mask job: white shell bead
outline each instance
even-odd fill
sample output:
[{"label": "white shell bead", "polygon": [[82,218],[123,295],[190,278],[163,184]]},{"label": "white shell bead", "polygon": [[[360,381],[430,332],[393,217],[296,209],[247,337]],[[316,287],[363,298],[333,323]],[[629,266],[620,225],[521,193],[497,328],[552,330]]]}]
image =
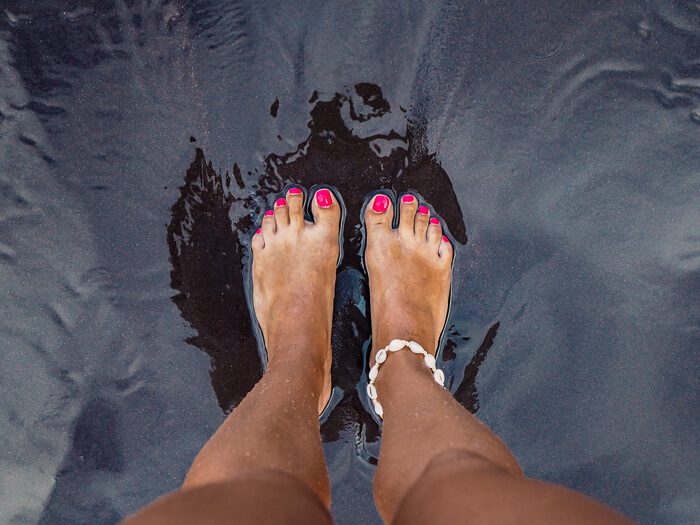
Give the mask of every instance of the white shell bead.
[{"label": "white shell bead", "polygon": [[368,397],[372,400],[376,400],[377,398],[377,392],[376,388],[374,384],[368,384],[367,389]]},{"label": "white shell bead", "polygon": [[409,344],[405,341],[397,339],[396,339],[391,341],[387,347],[389,351],[394,352],[398,351],[402,349]]},{"label": "white shell bead", "polygon": [[383,416],[383,408],[381,404],[377,401],[373,401],[373,404],[375,411],[380,418],[384,417]]},{"label": "white shell bead", "polygon": [[399,339],[394,339],[384,348],[379,350],[375,356],[375,363],[370,369],[368,375],[369,383],[367,386],[367,393],[379,418],[383,420],[383,408],[378,399],[378,394],[374,382],[378,376],[380,364],[384,363],[387,360],[388,352],[396,352],[408,347],[412,353],[422,355],[425,365],[432,371],[434,380],[441,386],[444,387],[445,379],[445,375],[443,371],[438,369],[435,356],[428,354],[420,344],[414,341],[407,341]]},{"label": "white shell bead", "polygon": [[436,382],[442,386],[444,386],[445,378],[444,372],[440,369],[438,369],[434,371],[433,376]]},{"label": "white shell bead", "polygon": [[423,349],[421,345],[413,341],[411,341],[408,345],[412,353],[419,354],[424,354],[426,353],[424,349]]}]

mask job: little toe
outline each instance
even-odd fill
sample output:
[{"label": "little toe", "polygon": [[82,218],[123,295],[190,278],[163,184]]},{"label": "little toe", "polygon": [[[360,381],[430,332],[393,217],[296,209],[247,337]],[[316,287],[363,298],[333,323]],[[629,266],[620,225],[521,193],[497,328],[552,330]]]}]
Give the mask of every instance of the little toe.
[{"label": "little toe", "polygon": [[441,260],[447,264],[451,264],[454,252],[454,249],[451,242],[448,237],[443,235],[439,245],[438,254]]},{"label": "little toe", "polygon": [[254,258],[256,253],[263,249],[265,244],[264,243],[264,239],[261,228],[258,228],[253,237],[251,242]]},{"label": "little toe", "polygon": [[261,229],[264,236],[271,238],[276,232],[276,226],[275,213],[272,209],[265,212],[263,217]]},{"label": "little toe", "polygon": [[435,217],[431,217],[428,228],[427,235],[427,242],[430,248],[434,250],[434,253],[437,253],[443,235],[442,226],[439,219]]},{"label": "little toe", "polygon": [[414,235],[415,216],[418,208],[418,202],[415,196],[410,194],[406,194],[401,197],[400,203],[399,234],[402,236]]},{"label": "little toe", "polygon": [[329,189],[323,188],[315,192],[312,204],[312,212],[316,226],[323,226],[337,229],[338,228],[341,211],[340,206],[337,200]]},{"label": "little toe", "polygon": [[288,227],[290,223],[289,210],[287,200],[283,198],[276,199],[274,206],[276,224],[278,229]]},{"label": "little toe", "polygon": [[414,230],[416,238],[420,240],[425,240],[430,218],[430,213],[429,209],[425,206],[420,206],[417,211],[415,217]]},{"label": "little toe", "polygon": [[300,229],[304,226],[304,213],[303,209],[304,205],[304,195],[302,190],[297,187],[292,187],[287,192],[286,196],[289,218],[289,224],[293,227]]}]

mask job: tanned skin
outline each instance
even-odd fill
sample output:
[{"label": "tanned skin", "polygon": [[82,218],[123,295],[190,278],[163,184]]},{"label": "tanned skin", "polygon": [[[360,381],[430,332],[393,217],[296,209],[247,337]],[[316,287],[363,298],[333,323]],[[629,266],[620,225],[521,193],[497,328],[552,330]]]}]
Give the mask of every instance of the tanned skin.
[{"label": "tanned skin", "polygon": [[[304,220],[304,193],[292,188],[265,218],[252,240],[254,308],[265,339],[270,364],[262,379],[231,414],[198,454],[181,489],[156,501],[123,522],[127,525],[160,524],[331,524],[329,480],[321,444],[318,417],[330,397],[331,329],[341,210],[336,197],[326,189],[312,195],[313,222]],[[435,382],[419,355],[403,350],[390,354],[375,383],[384,411],[382,446],[374,483],[375,504],[385,523],[398,525],[517,524],[629,524],[629,520],[606,506],[573,491],[525,477],[517,461],[502,441]],[[453,249],[438,220],[410,194],[399,199],[399,227],[392,229],[393,202],[382,194],[374,196],[364,212],[367,235],[365,260],[369,276],[373,347],[369,365],[374,365],[374,354],[394,339],[414,340],[434,355],[446,319],[450,290]]]}]

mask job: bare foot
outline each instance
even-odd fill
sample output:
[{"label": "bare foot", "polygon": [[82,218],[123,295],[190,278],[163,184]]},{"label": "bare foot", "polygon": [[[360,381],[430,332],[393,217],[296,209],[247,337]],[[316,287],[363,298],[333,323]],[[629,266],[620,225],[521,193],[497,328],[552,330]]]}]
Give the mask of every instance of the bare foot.
[{"label": "bare foot", "polygon": [[[376,353],[394,339],[416,341],[430,354],[435,355],[448,310],[453,252],[452,244],[444,236],[438,218],[431,219],[429,209],[420,206],[415,196],[407,194],[399,198],[400,214],[398,229],[392,229],[393,205],[387,196],[379,194],[372,199],[365,211],[367,238],[365,261],[369,277],[372,331],[372,349],[369,366],[374,366]],[[411,486],[417,481],[434,455],[453,445],[450,439],[443,439],[453,429],[444,425],[444,414],[449,413],[451,418],[465,412],[444,389],[436,384],[429,368],[425,366],[421,357],[405,349],[387,356],[375,382],[377,393],[383,407],[382,447],[374,482],[374,496],[378,511],[386,523],[392,523],[401,502]]]},{"label": "bare foot", "polygon": [[339,238],[340,206],[330,190],[320,189],[314,194],[312,205],[314,224],[304,220],[303,210],[304,194],[296,187],[287,192],[287,199],[279,199],[275,204],[274,212],[268,211],[264,216],[261,229],[254,235],[252,242],[253,258],[253,295],[255,312],[263,333],[268,356],[268,369],[284,359],[308,360],[309,367],[319,372],[319,415],[331,396],[331,332],[336,269],[339,252]]},{"label": "bare foot", "polygon": [[372,331],[372,350],[370,365],[374,365],[374,354],[394,339],[413,340],[422,345],[427,352],[435,355],[439,338],[445,322],[449,303],[453,249],[448,239],[444,237],[439,220],[431,217],[428,208],[419,205],[414,195],[406,194],[400,200],[400,217],[398,229],[392,229],[393,209],[392,201],[385,195],[377,194],[366,208],[365,221],[367,232],[367,242],[365,257],[370,286]]}]

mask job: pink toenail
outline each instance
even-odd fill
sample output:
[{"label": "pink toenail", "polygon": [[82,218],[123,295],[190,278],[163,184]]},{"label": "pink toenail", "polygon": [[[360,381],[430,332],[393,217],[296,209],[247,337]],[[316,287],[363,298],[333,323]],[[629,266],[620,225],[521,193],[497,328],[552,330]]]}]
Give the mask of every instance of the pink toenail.
[{"label": "pink toenail", "polygon": [[275,202],[275,206],[277,207],[281,207],[286,205],[287,203],[285,199],[284,198],[280,198]]},{"label": "pink toenail", "polygon": [[271,216],[274,215],[274,211],[273,210],[269,210],[263,215],[267,216]]},{"label": "pink toenail", "polygon": [[434,225],[439,225],[440,223],[440,222],[436,217],[435,219],[434,217],[430,219],[430,223]]},{"label": "pink toenail", "polygon": [[333,202],[330,190],[324,189],[320,189],[316,194],[316,198],[318,205],[322,208],[327,208],[332,206]]},{"label": "pink toenail", "polygon": [[302,192],[302,190],[298,188],[294,187],[292,188],[290,188],[288,192],[290,194],[301,194]]},{"label": "pink toenail", "polygon": [[261,233],[261,227],[260,229],[259,227],[255,233],[256,235]]},{"label": "pink toenail", "polygon": [[402,202],[407,203],[411,203],[414,201],[414,197],[411,195],[404,195],[402,198]]},{"label": "pink toenail", "polygon": [[421,206],[420,208],[419,206],[418,213],[419,213],[423,215],[427,215],[429,214],[429,210],[427,207],[423,206]]},{"label": "pink toenail", "polygon": [[442,241],[448,243],[450,242],[448,238],[449,237],[443,236],[442,240],[444,240]]},{"label": "pink toenail", "polygon": [[388,209],[390,200],[387,196],[380,194],[376,196],[373,205],[373,210],[378,213],[383,213]]}]

